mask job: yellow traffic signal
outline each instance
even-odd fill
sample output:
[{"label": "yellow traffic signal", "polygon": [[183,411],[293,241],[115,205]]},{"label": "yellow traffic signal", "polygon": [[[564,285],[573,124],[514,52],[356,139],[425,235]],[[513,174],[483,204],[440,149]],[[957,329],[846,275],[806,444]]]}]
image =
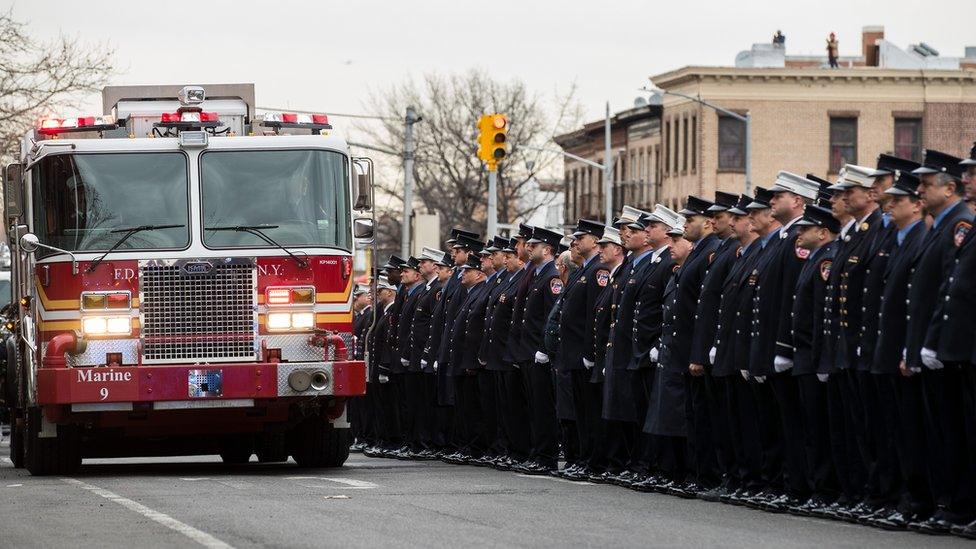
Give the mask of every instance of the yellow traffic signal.
[{"label": "yellow traffic signal", "polygon": [[503,114],[496,113],[481,116],[479,120],[479,144],[478,157],[488,164],[489,170],[494,170],[499,162],[507,156],[507,144],[508,118]]}]

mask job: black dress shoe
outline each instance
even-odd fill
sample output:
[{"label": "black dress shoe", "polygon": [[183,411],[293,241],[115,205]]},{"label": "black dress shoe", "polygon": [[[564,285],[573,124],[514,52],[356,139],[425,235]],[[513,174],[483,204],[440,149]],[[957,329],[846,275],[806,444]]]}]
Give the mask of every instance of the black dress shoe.
[{"label": "black dress shoe", "polygon": [[766,503],[761,506],[761,509],[768,512],[779,513],[784,513],[789,511],[794,508],[798,508],[805,503],[804,501],[792,496],[785,494]]},{"label": "black dress shoe", "polygon": [[693,483],[673,481],[667,488],[666,491],[667,494],[685,499],[691,499],[695,498],[695,491],[691,487]]},{"label": "black dress shoe", "polygon": [[805,502],[789,509],[789,513],[799,516],[815,516],[818,510],[820,510],[832,503],[833,502],[822,496],[814,495]]},{"label": "black dress shoe", "polygon": [[734,505],[744,506],[756,496],[757,492],[749,489],[740,489],[729,496],[728,502]]},{"label": "black dress shoe", "polygon": [[780,494],[767,491],[761,491],[745,501],[745,506],[756,509],[762,509],[763,505],[768,503],[780,497]]},{"label": "black dress shoe", "polygon": [[607,471],[600,473],[595,473],[590,475],[587,480],[590,482],[598,484],[611,484],[611,479],[615,477],[616,473]]},{"label": "black dress shoe", "polygon": [[887,530],[907,530],[910,519],[900,512],[895,511],[887,516],[876,516],[866,522],[868,525]]},{"label": "black dress shoe", "polygon": [[944,518],[941,513],[937,513],[926,520],[913,522],[909,523],[909,528],[924,533],[934,535],[946,535],[951,533],[953,523]]},{"label": "black dress shoe", "polygon": [[950,530],[952,534],[970,539],[976,539],[976,520],[966,525],[957,525],[953,526]]},{"label": "black dress shoe", "polygon": [[718,502],[723,501],[723,496],[729,495],[729,490],[721,485],[710,489],[698,492],[697,497],[703,501],[714,502]]},{"label": "black dress shoe", "polygon": [[549,475],[551,471],[556,468],[553,466],[549,466],[537,463],[536,463],[531,466],[526,467],[523,474],[534,475]]}]

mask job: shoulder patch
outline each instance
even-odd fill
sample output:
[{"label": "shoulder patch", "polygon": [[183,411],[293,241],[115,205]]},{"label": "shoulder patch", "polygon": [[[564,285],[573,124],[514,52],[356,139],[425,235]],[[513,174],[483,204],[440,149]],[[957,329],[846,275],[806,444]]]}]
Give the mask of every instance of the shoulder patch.
[{"label": "shoulder patch", "polygon": [[609,283],[610,275],[609,271],[604,269],[600,269],[596,274],[596,281],[599,286],[604,287]]},{"label": "shoulder patch", "polygon": [[563,285],[562,281],[558,278],[552,278],[549,285],[550,287],[551,293],[555,295],[559,295],[563,289]]},{"label": "shoulder patch", "polygon": [[956,247],[960,247],[969,231],[972,229],[972,223],[965,221],[959,221],[956,225],[953,231],[954,235],[954,244]]},{"label": "shoulder patch", "polygon": [[810,254],[810,250],[803,248],[799,246],[795,246],[795,252],[797,257],[804,260],[808,258]]},{"label": "shoulder patch", "polygon": [[832,264],[832,260],[824,260],[820,266],[820,275],[822,280],[826,282],[829,278]]}]

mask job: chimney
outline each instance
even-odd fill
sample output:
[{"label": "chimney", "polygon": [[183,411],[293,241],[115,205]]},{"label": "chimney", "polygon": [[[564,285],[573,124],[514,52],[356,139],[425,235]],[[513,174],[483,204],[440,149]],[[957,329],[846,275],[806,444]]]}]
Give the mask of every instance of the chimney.
[{"label": "chimney", "polygon": [[864,26],[862,29],[862,55],[866,66],[871,67],[877,67],[879,63],[879,57],[877,41],[884,38],[884,26]]}]

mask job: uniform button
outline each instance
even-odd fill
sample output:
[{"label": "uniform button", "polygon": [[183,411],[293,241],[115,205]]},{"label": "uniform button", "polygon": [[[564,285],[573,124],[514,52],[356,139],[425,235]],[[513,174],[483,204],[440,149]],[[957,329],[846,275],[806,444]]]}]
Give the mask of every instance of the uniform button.
[{"label": "uniform button", "polygon": [[910,300],[908,299],[906,299],[905,302],[906,305],[910,304]]},{"label": "uniform button", "polygon": [[946,302],[949,302],[950,301],[950,297],[948,296],[946,296],[945,299]]},{"label": "uniform button", "polygon": [[[952,283],[954,282],[954,277],[952,276],[949,277],[949,282]],[[958,260],[955,261],[958,263]]]},{"label": "uniform button", "polygon": [[949,320],[949,315],[943,315],[943,320]]},{"label": "uniform button", "polygon": [[910,321],[911,317],[910,315],[906,315],[906,321]]},{"label": "uniform button", "polygon": [[908,289],[911,289],[912,285],[911,283],[908,283],[907,286]]}]

